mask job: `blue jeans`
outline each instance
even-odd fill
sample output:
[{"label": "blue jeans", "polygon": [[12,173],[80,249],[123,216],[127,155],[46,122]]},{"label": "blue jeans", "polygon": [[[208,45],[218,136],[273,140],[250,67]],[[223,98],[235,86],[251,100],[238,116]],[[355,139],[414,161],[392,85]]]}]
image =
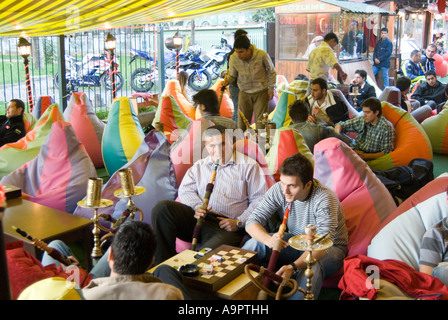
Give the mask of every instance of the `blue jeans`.
[{"label": "blue jeans", "polygon": [[447,264],[443,264],[434,268],[431,274],[433,276],[437,278],[441,281],[447,286],[448,286],[448,266]]},{"label": "blue jeans", "polygon": [[382,90],[387,86],[389,86],[389,77],[388,72],[389,68],[383,67],[380,68],[376,66],[372,66],[372,69],[375,77],[380,70],[381,70],[383,82],[383,88],[381,88]]},{"label": "blue jeans", "polygon": [[[314,296],[314,300],[318,298],[322,285],[323,280],[327,277],[337,272],[343,265],[343,261],[346,256],[346,249],[336,246],[332,246],[324,257],[314,263],[312,267],[314,274],[312,278],[312,292]],[[243,249],[254,251],[258,252],[258,260],[260,264],[267,266],[272,250],[272,249],[259,242],[252,238],[244,244]],[[302,255],[303,251],[300,251],[288,246],[279,252],[276,269],[277,269],[296,260]],[[299,286],[306,291],[306,285],[307,279],[305,275],[305,270],[302,270],[297,273],[296,278]],[[294,300],[303,300],[304,296],[299,290],[289,299]],[[283,239],[286,241],[294,235],[287,233],[286,232]]]}]

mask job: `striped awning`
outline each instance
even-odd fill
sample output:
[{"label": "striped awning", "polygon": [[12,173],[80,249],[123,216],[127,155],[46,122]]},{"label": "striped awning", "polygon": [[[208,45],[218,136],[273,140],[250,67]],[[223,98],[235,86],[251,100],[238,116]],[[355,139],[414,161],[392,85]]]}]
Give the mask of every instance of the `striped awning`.
[{"label": "striped awning", "polygon": [[139,24],[148,24],[177,21],[196,18],[200,16],[272,7],[298,2],[298,0],[157,0],[21,0],[0,0],[0,36],[30,36],[55,35],[75,33],[91,30],[115,28]]}]

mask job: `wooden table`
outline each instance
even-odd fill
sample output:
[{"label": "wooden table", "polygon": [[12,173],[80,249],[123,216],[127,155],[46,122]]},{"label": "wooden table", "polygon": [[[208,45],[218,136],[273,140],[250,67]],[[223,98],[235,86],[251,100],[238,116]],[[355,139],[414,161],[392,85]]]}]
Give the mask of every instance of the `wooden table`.
[{"label": "wooden table", "polygon": [[93,223],[91,220],[48,207],[20,198],[6,200],[6,206],[3,217],[3,233],[5,243],[17,241],[23,241],[24,245],[24,249],[40,260],[42,256],[43,252],[37,248],[27,239],[23,237],[14,230],[12,226],[22,229],[32,236],[46,242],[47,244],[53,240],[60,240],[68,244],[73,242],[82,241],[85,256],[86,268],[90,271],[92,264],[90,256],[93,244],[93,239],[90,227]]},{"label": "wooden table", "polygon": [[[256,300],[259,290],[251,281],[244,272],[242,274],[217,291],[212,294],[212,298],[218,299],[233,300]],[[185,250],[165,261],[162,264],[168,265],[173,267],[176,269],[181,266],[186,264],[190,264],[198,260],[194,257],[198,252],[190,250]],[[252,277],[257,278],[258,273],[251,271]],[[152,273],[158,266],[155,266],[148,271]],[[204,294],[204,300],[207,296],[207,294]],[[207,298],[210,299],[210,296]]]}]

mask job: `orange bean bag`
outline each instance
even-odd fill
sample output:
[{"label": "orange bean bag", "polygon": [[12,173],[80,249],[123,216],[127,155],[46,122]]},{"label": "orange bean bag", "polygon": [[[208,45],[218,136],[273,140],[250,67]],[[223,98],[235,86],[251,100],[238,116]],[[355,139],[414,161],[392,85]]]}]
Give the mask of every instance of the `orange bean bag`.
[{"label": "orange bean bag", "polygon": [[[234,105],[229,92],[228,88],[226,88],[223,94],[221,103],[220,108],[220,115],[227,118],[232,119],[233,114],[234,110]],[[218,102],[220,97],[222,92],[221,93],[222,83],[223,79],[218,79],[215,83],[210,89],[214,90],[216,93],[218,97]]]},{"label": "orange bean bag", "polygon": [[186,97],[182,94],[180,85],[178,80],[169,80],[167,82],[163,92],[161,96],[170,95],[174,98],[182,111],[186,116],[194,120],[195,118],[195,109],[193,104],[188,101]]},{"label": "orange bean bag", "polygon": [[26,133],[27,133],[32,130],[37,122],[37,119],[30,113],[23,113],[23,119],[25,127],[25,129]]},{"label": "orange bean bag", "polygon": [[391,104],[386,102],[382,102],[382,108],[383,116],[392,123],[395,129],[395,149],[390,153],[373,160],[367,161],[367,163],[372,170],[378,170],[385,171],[397,166],[407,166],[414,158],[422,158],[432,160],[433,156],[433,151],[431,143],[424,129],[411,114],[401,108],[396,107]]}]

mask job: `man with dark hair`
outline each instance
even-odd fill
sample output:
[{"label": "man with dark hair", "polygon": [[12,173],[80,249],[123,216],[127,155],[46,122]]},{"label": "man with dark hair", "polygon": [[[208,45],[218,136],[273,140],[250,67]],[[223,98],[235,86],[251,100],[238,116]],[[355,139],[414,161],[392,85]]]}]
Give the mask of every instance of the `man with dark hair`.
[{"label": "man with dark hair", "polygon": [[382,74],[383,84],[382,90],[389,85],[389,69],[391,65],[390,58],[392,53],[393,47],[392,41],[387,38],[388,34],[388,28],[381,28],[381,37],[377,42],[374,50],[373,57],[374,65],[373,63],[372,69],[375,77],[380,70]]},{"label": "man with dark hair", "polygon": [[411,53],[410,58],[405,64],[405,72],[406,76],[412,80],[425,75],[425,72],[422,65],[420,61],[422,56],[421,51],[417,50],[413,50]]},{"label": "man with dark hair", "polygon": [[25,127],[23,119],[23,115],[25,108],[23,101],[18,99],[11,99],[6,109],[6,115],[0,117],[0,147],[8,143],[12,143],[17,141],[26,135]]},{"label": "man with dark hair", "polygon": [[358,30],[359,24],[357,21],[352,21],[349,26],[349,30],[344,36],[342,42],[342,48],[347,52],[349,56],[356,57],[360,56],[361,54],[366,52],[367,48],[367,43],[365,35],[361,30]]},{"label": "man with dark hair", "polygon": [[327,83],[324,78],[317,78],[312,80],[310,85],[311,91],[311,95],[306,98],[305,101],[309,106],[310,114],[308,121],[310,122],[332,126],[339,121],[349,120],[349,116],[348,109],[344,102],[336,95],[329,91]]},{"label": "man with dark hair", "polygon": [[[223,244],[234,246],[239,246],[244,234],[244,225],[248,217],[266,192],[267,184],[261,168],[255,160],[233,150],[233,131],[218,125],[209,128],[204,132],[205,148],[208,155],[194,163],[187,171],[179,187],[178,193],[180,202],[166,200],[158,202],[154,207],[151,214],[152,222],[158,245],[155,256],[156,264],[162,262],[176,254],[176,238],[189,242],[192,241],[194,230],[198,219],[205,217],[198,242],[203,247],[215,248]],[[217,162],[218,162],[213,190],[208,203],[208,208],[202,208],[207,187]]]},{"label": "man with dark hair", "polygon": [[437,52],[437,47],[435,44],[431,43],[432,44],[429,44],[421,58],[421,63],[423,67],[423,69],[425,73],[430,70],[435,70],[434,60],[434,56]]},{"label": "man with dark hair", "polygon": [[335,131],[340,134],[348,132],[353,132],[357,133],[355,144],[355,151],[362,159],[367,160],[375,159],[394,150],[395,130],[392,124],[382,116],[382,108],[381,101],[376,98],[369,98],[362,103],[363,116],[361,116],[336,124]]},{"label": "man with dark hair", "polygon": [[[226,86],[236,80],[239,88],[239,94],[238,107],[244,115],[245,119],[251,119],[254,114],[257,129],[264,129],[263,116],[268,110],[268,102],[274,97],[274,87],[276,83],[276,73],[275,68],[269,56],[266,52],[255,47],[246,36],[239,36],[235,41],[234,46],[235,52],[230,57],[229,64],[230,66],[222,85]],[[242,118],[239,113],[238,118],[238,128],[245,130],[246,126]]]},{"label": "man with dark hair", "polygon": [[[372,97],[376,97],[376,93],[375,88],[366,81],[367,77],[367,71],[359,69],[355,71],[355,76],[350,86],[350,92],[354,92],[354,87],[357,87],[359,95],[356,98],[356,106],[359,112],[361,110],[361,106],[364,101],[368,98]],[[356,96],[349,95],[348,101],[355,107],[354,98]]]},{"label": "man with dark hair", "polygon": [[307,121],[309,116],[309,109],[307,105],[301,100],[297,100],[288,107],[289,115],[293,123],[288,127],[298,130],[304,139],[309,149],[313,154],[314,147],[318,142],[324,139],[331,137],[335,137],[341,140],[350,145],[351,145],[351,139],[343,135],[340,135],[335,132],[333,127],[326,126],[322,125],[318,125]]},{"label": "man with dark hair", "polygon": [[412,95],[411,97],[416,100],[420,102],[421,105],[428,104],[433,110],[437,109],[438,113],[445,103],[447,99],[445,95],[445,85],[438,80],[435,70],[430,70],[425,73],[426,82],[420,84]]},{"label": "man with dark hair", "polygon": [[227,118],[220,115],[219,107],[219,103],[217,95],[215,91],[211,89],[203,89],[193,96],[193,100],[195,105],[196,110],[195,117],[196,120],[203,118],[207,119],[211,121],[215,124],[221,125],[229,129],[236,129],[236,126],[232,119]]},{"label": "man with dark hair", "polygon": [[331,80],[329,70],[330,67],[337,70],[342,80],[345,81],[347,77],[347,75],[339,64],[335,57],[333,50],[338,44],[339,42],[338,36],[335,33],[331,32],[324,36],[324,42],[314,49],[310,54],[308,63],[306,69],[310,74],[310,80],[313,80],[317,78],[322,78],[327,81]]},{"label": "man with dark hair", "polygon": [[[312,177],[314,170],[310,161],[303,154],[298,153],[287,158],[282,164],[280,170],[280,180],[268,190],[262,201],[250,216],[246,224],[246,230],[252,238],[246,242],[243,248],[257,252],[260,264],[267,265],[274,245],[279,239],[282,243],[283,247],[278,256],[277,265],[282,267],[276,273],[287,279],[294,277],[298,281],[300,288],[306,288],[306,279],[304,272],[307,266],[305,260],[308,253],[297,250],[287,245],[287,240],[293,236],[305,234],[305,229],[309,223],[316,225],[316,235],[324,236],[328,234],[328,238],[333,241],[333,246],[327,250],[313,251],[313,257],[317,260],[313,267],[314,275],[312,279],[312,291],[316,300],[318,297],[323,279],[335,273],[341,268],[347,252],[348,234],[341,204],[334,192]],[[278,233],[270,234],[264,227],[273,216],[278,215],[282,216],[289,207],[289,215],[287,221],[287,230],[282,240]],[[303,293],[298,291],[291,299],[303,299]]]}]

